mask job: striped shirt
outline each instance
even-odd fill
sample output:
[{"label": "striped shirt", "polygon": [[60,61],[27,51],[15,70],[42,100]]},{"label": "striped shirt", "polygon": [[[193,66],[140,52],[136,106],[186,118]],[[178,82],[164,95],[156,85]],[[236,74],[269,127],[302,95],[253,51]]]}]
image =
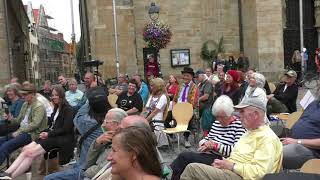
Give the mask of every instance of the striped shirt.
[{"label": "striped shirt", "polygon": [[234,145],[239,139],[246,131],[243,127],[240,120],[239,119],[235,119],[234,121],[229,124],[229,126],[225,127],[222,126],[218,120],[214,121],[211,128],[209,133],[205,139],[208,140],[212,140],[218,143],[222,148],[221,154],[225,157],[229,157],[231,152]]}]

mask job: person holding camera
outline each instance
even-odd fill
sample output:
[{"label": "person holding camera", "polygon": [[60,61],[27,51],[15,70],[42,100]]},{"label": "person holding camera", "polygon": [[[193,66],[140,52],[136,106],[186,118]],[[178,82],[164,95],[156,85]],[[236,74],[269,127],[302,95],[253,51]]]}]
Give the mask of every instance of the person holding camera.
[{"label": "person holding camera", "polygon": [[[20,84],[15,83],[13,84],[9,84],[6,89],[6,94],[11,103],[8,107],[9,114],[11,114],[15,119],[19,114],[21,109],[24,102],[20,95],[18,91]],[[5,114],[5,115],[6,116],[8,113]],[[7,119],[6,117],[5,119]]]},{"label": "person holding camera", "polygon": [[2,164],[5,160],[8,155],[17,149],[23,146],[28,144],[39,137],[40,132],[45,129],[46,129],[47,125],[47,117],[45,109],[42,103],[37,100],[35,96],[36,93],[36,89],[33,84],[29,83],[25,83],[22,87],[20,91],[19,91],[25,101],[17,118],[15,118],[11,115],[9,115],[7,120],[11,123],[20,125],[18,129],[12,133],[7,131],[7,137],[0,137],[0,164]]}]

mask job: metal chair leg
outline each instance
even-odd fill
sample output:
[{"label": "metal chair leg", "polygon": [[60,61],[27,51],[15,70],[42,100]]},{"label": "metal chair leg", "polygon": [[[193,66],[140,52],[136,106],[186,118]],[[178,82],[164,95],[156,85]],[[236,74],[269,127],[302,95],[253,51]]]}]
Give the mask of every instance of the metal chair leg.
[{"label": "metal chair leg", "polygon": [[177,133],[177,137],[178,141],[177,139],[178,147],[178,153],[180,153],[180,138],[179,133]]}]

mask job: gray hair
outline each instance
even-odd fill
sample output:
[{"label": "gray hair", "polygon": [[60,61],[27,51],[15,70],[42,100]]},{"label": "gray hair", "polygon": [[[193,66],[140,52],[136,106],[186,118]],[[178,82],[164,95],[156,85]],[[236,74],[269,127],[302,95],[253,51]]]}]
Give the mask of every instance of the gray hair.
[{"label": "gray hair", "polygon": [[113,108],[109,110],[108,113],[114,112],[113,113],[113,120],[116,122],[120,123],[122,119],[128,116],[126,112],[122,109],[118,108]]},{"label": "gray hair", "polygon": [[73,83],[77,85],[78,84],[76,80],[73,78],[72,78],[68,79],[69,84],[70,83]]},{"label": "gray hair", "polygon": [[143,128],[147,129],[151,131],[151,129],[150,125],[147,124],[143,122],[135,122],[131,125],[135,127]]},{"label": "gray hair", "polygon": [[232,101],[229,96],[224,95],[220,95],[222,96],[219,96],[213,105],[212,110],[212,114],[215,115],[219,112],[221,111],[225,112],[225,114],[229,117],[231,116],[234,111],[234,105]]},{"label": "gray hair", "polygon": [[255,78],[257,85],[257,87],[259,87],[263,89],[265,84],[265,79],[264,75],[263,75],[259,73],[256,72],[252,74],[252,77]]}]

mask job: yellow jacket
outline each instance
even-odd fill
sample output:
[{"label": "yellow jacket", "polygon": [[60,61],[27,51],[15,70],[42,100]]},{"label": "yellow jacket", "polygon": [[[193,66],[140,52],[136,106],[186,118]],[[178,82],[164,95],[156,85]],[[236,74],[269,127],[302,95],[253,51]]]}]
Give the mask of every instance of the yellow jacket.
[{"label": "yellow jacket", "polygon": [[234,172],[241,176],[245,180],[256,180],[261,179],[268,173],[272,173],[279,172],[282,165],[282,152],[283,147],[279,139],[272,130],[268,126],[264,125],[257,129],[256,130],[248,131],[243,135],[235,145],[228,160],[235,163]]}]

